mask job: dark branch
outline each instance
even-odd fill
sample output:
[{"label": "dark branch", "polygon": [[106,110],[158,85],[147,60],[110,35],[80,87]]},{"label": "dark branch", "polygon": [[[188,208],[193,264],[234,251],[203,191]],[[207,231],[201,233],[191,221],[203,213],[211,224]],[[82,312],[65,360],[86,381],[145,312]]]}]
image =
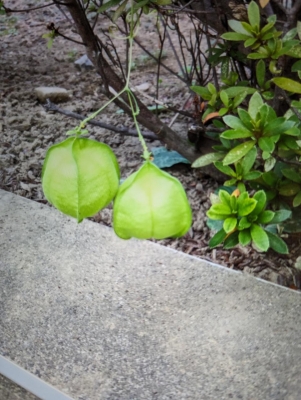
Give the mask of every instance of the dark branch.
[{"label": "dark branch", "polygon": [[[138,137],[137,130],[123,127],[118,127],[111,125],[92,119],[88,123],[92,125],[100,127],[118,133],[122,134],[126,136],[134,136]],[[46,111],[50,111],[57,112],[66,116],[80,120],[84,120],[86,117],[80,114],[69,111],[58,107],[47,98],[47,102],[43,106]],[[145,138],[153,140],[158,140],[158,136],[151,132],[143,132],[142,134]]]}]

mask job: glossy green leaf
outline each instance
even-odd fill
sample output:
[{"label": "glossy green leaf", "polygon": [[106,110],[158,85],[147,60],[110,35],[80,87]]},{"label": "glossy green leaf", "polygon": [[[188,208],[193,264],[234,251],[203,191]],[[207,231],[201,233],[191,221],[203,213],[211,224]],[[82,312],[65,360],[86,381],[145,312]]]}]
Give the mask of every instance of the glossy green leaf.
[{"label": "glossy green leaf", "polygon": [[255,141],[251,140],[243,143],[230,150],[223,160],[223,165],[228,165],[234,163],[238,161],[248,153],[255,145]]},{"label": "glossy green leaf", "polygon": [[271,157],[267,158],[264,164],[264,171],[268,172],[272,170],[274,167],[276,163],[276,159],[274,157]]},{"label": "glossy green leaf", "polygon": [[223,165],[223,163],[219,161],[218,161],[214,163],[215,167],[223,173],[232,177],[236,177],[236,173],[235,172],[231,167]]},{"label": "glossy green leaf", "polygon": [[228,24],[230,28],[234,31],[238,33],[244,34],[248,36],[250,36],[250,32],[243,27],[241,22],[236,20],[230,19],[232,20],[228,20]]},{"label": "glossy green leaf", "polygon": [[207,154],[202,156],[195,160],[192,165],[192,168],[197,168],[205,166],[210,164],[218,160],[221,160],[224,156],[224,154],[220,153],[209,153]]},{"label": "glossy green leaf", "polygon": [[264,103],[259,93],[257,92],[255,92],[252,96],[249,103],[248,112],[253,120],[255,121],[260,108]]},{"label": "glossy green leaf", "polygon": [[282,185],[281,186],[279,189],[279,194],[283,195],[281,196],[286,196],[288,197],[296,195],[301,189],[301,187],[299,184],[292,182]]},{"label": "glossy green leaf", "polygon": [[222,229],[214,235],[209,242],[209,247],[212,248],[216,247],[217,246],[223,242],[227,235],[225,231]]},{"label": "glossy green leaf", "polygon": [[266,70],[265,62],[262,59],[257,63],[256,68],[256,77],[258,84],[261,88],[264,86],[266,77],[265,78]]},{"label": "glossy green leaf", "polygon": [[291,168],[283,168],[281,171],[283,175],[292,181],[297,183],[301,183],[301,176],[299,171],[298,173],[295,169]]},{"label": "glossy green leaf", "polygon": [[101,13],[119,4],[120,2],[120,0],[111,0],[107,2],[100,7],[98,8],[97,12],[100,13]]},{"label": "glossy green leaf", "polygon": [[268,231],[266,231],[267,237],[268,235],[269,243],[270,247],[275,251],[281,254],[289,254],[288,248],[285,242],[278,236]]},{"label": "glossy green leaf", "polygon": [[252,224],[250,230],[252,240],[256,248],[262,251],[267,251],[270,245],[269,240],[267,233],[263,228],[256,224]]},{"label": "glossy green leaf", "polygon": [[231,210],[231,196],[228,191],[222,190],[223,189],[219,190],[218,194],[221,201],[221,203],[223,203],[230,207]]},{"label": "glossy green leaf", "polygon": [[239,222],[238,227],[239,230],[243,230],[249,228],[251,226],[251,222],[249,221],[247,217],[242,217]]},{"label": "glossy green leaf", "polygon": [[254,194],[253,199],[257,202],[256,206],[253,211],[251,215],[257,215],[261,213],[264,209],[266,206],[267,199],[266,196],[265,192],[263,190],[259,190]]},{"label": "glossy green leaf", "polygon": [[227,234],[233,231],[236,227],[237,223],[237,219],[234,217],[228,217],[230,218],[226,218],[224,222],[223,227],[224,230]]},{"label": "glossy green leaf", "polygon": [[250,244],[251,240],[251,236],[250,231],[249,229],[245,229],[241,231],[240,231],[238,236],[239,242],[242,246],[246,246]]},{"label": "glossy green leaf", "polygon": [[212,95],[206,87],[196,86],[191,86],[190,89],[194,92],[200,96],[205,100],[210,100]]},{"label": "glossy green leaf", "polygon": [[275,214],[273,211],[269,210],[264,210],[258,217],[257,222],[261,224],[266,224],[270,223],[270,222],[273,218]]},{"label": "glossy green leaf", "polygon": [[243,86],[232,86],[224,90],[230,98],[234,98],[236,96],[242,94],[240,93],[253,94],[256,90],[256,89]]},{"label": "glossy green leaf", "polygon": [[244,179],[248,181],[253,180],[259,179],[261,177],[262,173],[259,171],[251,171],[249,172],[244,175]]},{"label": "glossy green leaf", "polygon": [[260,25],[260,11],[258,5],[254,2],[256,1],[251,1],[248,7],[248,18],[250,23],[252,27],[255,26],[259,27]]},{"label": "glossy green leaf", "polygon": [[238,109],[238,114],[240,119],[243,123],[246,128],[251,131],[254,129],[254,128],[251,117],[250,116],[248,112],[243,109],[239,108]]},{"label": "glossy green leaf", "polygon": [[276,77],[278,78],[273,78],[272,81],[273,82],[279,87],[284,90],[294,93],[301,94],[301,83],[298,82],[288,78],[282,77]]},{"label": "glossy green leaf", "polygon": [[248,39],[251,35],[244,34],[233,32],[228,32],[223,34],[222,33],[221,38],[222,38],[226,40],[235,41],[243,41]]},{"label": "glossy green leaf", "polygon": [[236,246],[239,242],[238,238],[239,236],[239,235],[238,231],[235,231],[225,239],[224,244],[224,248],[226,249],[230,249]]},{"label": "glossy green leaf", "polygon": [[301,60],[296,61],[293,65],[292,64],[291,71],[294,72],[301,71]]},{"label": "glossy green leaf", "polygon": [[275,212],[275,216],[273,218],[270,222],[270,224],[278,224],[286,220],[291,217],[292,212],[289,210],[282,209]]},{"label": "glossy green leaf", "polygon": [[254,134],[246,129],[240,128],[238,129],[233,129],[224,131],[220,136],[221,137],[225,139],[231,140],[238,139],[248,138],[254,136],[252,135]]},{"label": "glossy green leaf", "polygon": [[293,207],[297,207],[301,205],[301,191],[299,192],[298,192],[294,198],[293,203]]},{"label": "glossy green leaf", "polygon": [[257,201],[252,198],[249,198],[249,196],[247,192],[244,192],[238,197],[237,202],[238,216],[241,217],[247,216],[248,215],[253,211],[256,206]]},{"label": "glossy green leaf", "polygon": [[192,221],[192,212],[185,192],[180,182],[169,174],[161,170],[150,161],[146,161],[138,171],[128,177],[120,187],[115,198],[113,208],[113,227],[116,234],[123,239],[127,239],[134,237],[141,239],[153,238],[158,239],[183,236],[190,228]]},{"label": "glossy green leaf", "polygon": [[254,164],[256,159],[257,154],[257,150],[256,147],[253,147],[245,156],[241,162],[243,175],[245,176],[246,173],[250,171]]},{"label": "glossy green leaf", "polygon": [[225,106],[228,107],[229,105],[229,99],[228,94],[224,91],[222,90],[220,93],[220,97]]},{"label": "glossy green leaf", "polygon": [[212,219],[215,220],[223,220],[228,217],[231,216],[232,212],[231,208],[228,205],[221,203],[217,204],[213,204],[209,210],[207,212],[207,216]]}]

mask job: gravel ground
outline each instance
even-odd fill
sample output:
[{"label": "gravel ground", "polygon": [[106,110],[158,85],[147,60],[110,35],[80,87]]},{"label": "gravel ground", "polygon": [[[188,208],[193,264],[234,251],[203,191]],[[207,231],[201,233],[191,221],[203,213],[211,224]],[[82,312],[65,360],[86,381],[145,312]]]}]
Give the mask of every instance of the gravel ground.
[{"label": "gravel ground", "polygon": [[[47,203],[44,197],[41,186],[41,170],[46,152],[51,145],[64,139],[66,131],[72,129],[78,123],[73,119],[57,113],[47,112],[37,98],[35,88],[42,86],[57,86],[67,89],[71,94],[70,99],[59,107],[88,116],[107,101],[101,93],[101,81],[93,70],[78,70],[73,62],[85,53],[83,47],[60,38],[56,39],[53,47],[49,50],[42,35],[47,32],[46,26],[51,22],[55,23],[64,33],[77,38],[65,16],[55,6],[28,13],[12,14],[8,17],[0,16],[0,170],[0,188],[45,204]],[[291,253],[287,256],[279,255],[271,251],[265,254],[258,253],[250,247],[243,248],[237,247],[230,251],[220,248],[209,250],[208,242],[212,234],[206,225],[206,212],[210,206],[209,196],[219,184],[203,175],[200,170],[193,170],[187,165],[181,164],[167,169],[182,182],[187,192],[193,211],[194,219],[192,227],[185,237],[175,240],[161,240],[162,244],[195,256],[207,259],[222,265],[295,289],[301,289],[301,270],[294,267],[300,254],[300,239],[295,237],[287,240]],[[90,137],[109,144],[116,154],[121,167],[122,179],[134,172],[141,163],[141,148],[137,138],[122,135],[97,127],[89,127]],[[156,70],[154,64],[148,60],[139,48],[134,49],[134,67],[132,79],[133,86],[148,83],[147,95],[154,95]],[[160,99],[165,102],[172,101],[174,105],[183,105],[187,99],[187,92],[182,84],[163,71]],[[114,105],[110,105],[101,116],[100,120],[111,125],[134,127],[131,119],[118,112]],[[157,47],[157,40],[151,15],[144,22],[139,32],[139,38],[143,39],[147,48],[152,49]],[[111,226],[112,208],[107,207],[92,219],[97,222]],[[186,132],[190,121],[180,116],[172,128]],[[9,1],[7,5],[11,8],[23,7],[33,5],[33,2]],[[166,61],[175,69],[175,62],[167,50]],[[149,148],[162,146],[161,142],[147,140]],[[164,114],[161,118],[167,123],[172,120],[174,114]],[[117,45],[121,55],[124,43],[119,41]],[[106,28],[107,21],[102,21],[102,27]]]}]

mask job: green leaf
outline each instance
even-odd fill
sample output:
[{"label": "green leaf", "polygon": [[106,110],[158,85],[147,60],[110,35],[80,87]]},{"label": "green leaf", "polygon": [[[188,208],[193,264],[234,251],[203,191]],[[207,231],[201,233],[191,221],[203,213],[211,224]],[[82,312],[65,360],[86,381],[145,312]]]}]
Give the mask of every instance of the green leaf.
[{"label": "green leaf", "polygon": [[210,100],[212,95],[206,87],[196,86],[191,86],[190,89],[200,96],[205,100]]},{"label": "green leaf", "polygon": [[120,0],[111,0],[109,1],[101,6],[101,7],[98,8],[97,12],[100,13],[101,13],[112,7],[113,7],[119,4],[120,2]]},{"label": "green leaf", "polygon": [[291,168],[285,168],[281,170],[282,174],[286,177],[292,181],[297,183],[301,183],[301,179],[300,172],[298,173],[295,169]]},{"label": "green leaf", "polygon": [[251,198],[249,198],[249,196],[247,192],[244,192],[238,197],[237,202],[238,217],[243,217],[248,215],[255,209],[257,202],[255,199]]},{"label": "green leaf", "polygon": [[267,200],[265,192],[263,190],[259,190],[261,191],[258,191],[254,194],[253,199],[255,199],[257,203],[252,213],[252,217],[254,215],[259,215],[264,209],[266,205]]},{"label": "green leaf", "polygon": [[229,98],[233,98],[236,96],[242,94],[240,93],[253,94],[256,90],[256,89],[243,86],[234,86],[223,90],[228,94]]},{"label": "green leaf", "polygon": [[225,249],[230,249],[234,247],[239,243],[238,239],[238,235],[239,235],[238,231],[234,231],[230,236],[225,239],[224,246]]},{"label": "green leaf", "polygon": [[297,23],[297,33],[300,40],[301,40],[301,23],[299,20]]},{"label": "green leaf", "polygon": [[251,226],[251,222],[249,221],[247,217],[242,217],[240,221],[239,220],[238,228],[239,230],[243,230],[249,228]]},{"label": "green leaf", "polygon": [[274,141],[269,137],[262,137],[258,139],[258,144],[261,150],[270,153],[274,151],[275,145]]},{"label": "green leaf", "polygon": [[266,231],[267,236],[268,236],[270,247],[275,251],[281,254],[289,254],[288,248],[285,242],[278,236],[274,234],[269,231]]},{"label": "green leaf", "polygon": [[192,165],[192,168],[197,168],[205,166],[210,164],[218,160],[221,160],[224,156],[224,154],[220,153],[209,153],[207,154],[202,156],[195,160]]},{"label": "green leaf", "polygon": [[275,216],[274,217],[270,222],[270,224],[278,224],[286,220],[291,217],[292,212],[290,210],[286,210],[282,209],[275,212]]},{"label": "green leaf", "polygon": [[257,92],[255,92],[252,96],[249,103],[248,112],[252,119],[255,121],[260,108],[264,103],[259,93]]},{"label": "green leaf", "polygon": [[256,52],[255,53],[251,53],[246,57],[249,59],[257,60],[262,59],[268,58],[269,56],[267,52],[262,53]]},{"label": "green leaf", "polygon": [[225,190],[220,189],[218,193],[219,197],[221,202],[225,204],[231,208],[231,195]]},{"label": "green leaf", "polygon": [[252,240],[256,248],[257,248],[262,251],[267,251],[269,247],[270,243],[269,242],[269,238],[266,232],[263,228],[256,224],[252,224],[250,230]]},{"label": "green leaf", "polygon": [[292,66],[291,71],[294,72],[301,71],[301,60],[299,60],[295,62]]},{"label": "green leaf", "polygon": [[228,165],[236,162],[246,155],[255,145],[255,141],[251,140],[243,143],[230,150],[223,160],[223,165]]},{"label": "green leaf", "polygon": [[229,99],[228,94],[224,91],[222,90],[220,93],[220,97],[225,106],[228,107],[229,105]]},{"label": "green leaf", "polygon": [[270,223],[270,222],[273,218],[275,214],[273,211],[269,210],[264,210],[259,216],[257,220],[257,222],[261,224],[265,224]]},{"label": "green leaf", "polygon": [[274,157],[271,157],[267,158],[264,164],[264,171],[266,172],[271,171],[274,167],[276,163],[276,159]]},{"label": "green leaf", "polygon": [[284,90],[294,93],[296,93],[301,94],[301,85],[300,83],[288,78],[282,77],[276,77],[278,78],[273,78],[272,81],[273,82],[279,87]]},{"label": "green leaf", "polygon": [[259,179],[261,177],[262,173],[259,171],[251,171],[247,173],[245,173],[243,178],[246,180],[252,180]]},{"label": "green leaf", "polygon": [[288,197],[296,195],[301,189],[300,185],[296,183],[292,182],[282,185],[281,186],[279,189],[279,194]]},{"label": "green leaf", "polygon": [[244,34],[233,32],[229,32],[222,34],[221,37],[222,38],[226,40],[235,41],[244,41],[248,39],[251,35],[252,34],[246,35],[248,34]]},{"label": "green leaf", "polygon": [[251,240],[251,235],[249,229],[245,229],[239,232],[239,238],[238,236],[239,242],[242,246],[246,246],[250,244]]},{"label": "green leaf", "polygon": [[231,209],[228,205],[219,203],[217,204],[213,204],[211,207],[207,212],[207,216],[212,219],[215,220],[223,220],[227,218],[232,214],[232,210]]},{"label": "green leaf", "polygon": [[256,159],[257,154],[257,150],[256,147],[254,147],[246,154],[241,163],[242,167],[243,175],[245,176],[246,173],[250,171]]},{"label": "green leaf", "polygon": [[212,248],[216,247],[217,246],[223,242],[227,235],[227,233],[222,229],[214,235],[209,242],[209,247]]},{"label": "green leaf", "polygon": [[222,162],[218,161],[214,163],[215,167],[223,173],[232,177],[236,177],[236,173],[235,172],[232,168],[228,166],[224,166]]},{"label": "green leaf", "polygon": [[233,129],[241,129],[246,130],[246,128],[242,121],[237,117],[230,115],[223,117],[223,121],[230,127]]},{"label": "green leaf", "polygon": [[128,0],[124,0],[119,6],[115,12],[113,16],[113,20],[115,23],[117,19],[118,19],[125,9],[128,2]]},{"label": "green leaf", "polygon": [[234,217],[230,217],[226,219],[225,220],[223,226],[224,231],[228,234],[233,231],[236,227],[237,223],[237,219]]},{"label": "green leaf", "polygon": [[249,32],[242,26],[241,22],[240,22],[236,20],[230,19],[232,20],[228,20],[228,24],[230,28],[234,31],[238,33],[242,33],[242,34],[250,36],[250,32]]},{"label": "green leaf", "polygon": [[257,26],[258,28],[260,25],[260,13],[258,5],[253,1],[250,2],[248,9],[248,17],[249,21],[252,26],[253,27]]},{"label": "green leaf", "polygon": [[295,37],[297,33],[297,28],[294,28],[292,29],[286,33],[282,39],[283,42],[289,41],[295,38]]},{"label": "green leaf", "polygon": [[252,120],[248,112],[243,109],[239,108],[237,109],[239,117],[248,130],[250,130],[250,131],[254,129],[254,127],[252,123]]},{"label": "green leaf", "polygon": [[265,78],[266,70],[265,63],[262,59],[257,63],[256,68],[256,77],[258,84],[261,88],[264,86],[265,82]]},{"label": "green leaf", "polygon": [[299,192],[298,192],[294,198],[293,203],[293,207],[298,207],[301,203],[301,191]]},{"label": "green leaf", "polygon": [[251,137],[253,136],[253,133],[247,130],[245,129],[247,128],[239,128],[241,129],[231,130],[226,130],[219,136],[225,139],[232,140],[237,139],[241,139]]}]

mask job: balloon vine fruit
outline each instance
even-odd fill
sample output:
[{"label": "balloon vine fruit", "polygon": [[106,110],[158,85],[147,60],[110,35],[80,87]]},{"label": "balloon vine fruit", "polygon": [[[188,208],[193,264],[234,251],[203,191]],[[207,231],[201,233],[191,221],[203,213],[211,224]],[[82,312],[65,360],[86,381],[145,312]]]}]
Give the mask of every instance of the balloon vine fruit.
[{"label": "balloon vine fruit", "polygon": [[132,175],[120,186],[114,201],[113,212],[113,226],[116,234],[123,239],[127,239],[134,237],[141,239],[146,239],[150,238],[161,239],[169,237],[179,237],[184,235],[190,228],[192,221],[192,212],[185,192],[180,182],[169,174],[161,170],[149,161],[146,161],[138,171]]},{"label": "balloon vine fruit", "polygon": [[110,147],[102,143],[84,138],[77,138],[71,137],[66,140],[48,149],[44,163],[42,173],[42,184],[44,193],[47,200],[62,212],[76,218],[80,223],[84,218],[92,216],[111,202],[115,196],[118,190],[120,174],[118,163],[114,154]]}]

